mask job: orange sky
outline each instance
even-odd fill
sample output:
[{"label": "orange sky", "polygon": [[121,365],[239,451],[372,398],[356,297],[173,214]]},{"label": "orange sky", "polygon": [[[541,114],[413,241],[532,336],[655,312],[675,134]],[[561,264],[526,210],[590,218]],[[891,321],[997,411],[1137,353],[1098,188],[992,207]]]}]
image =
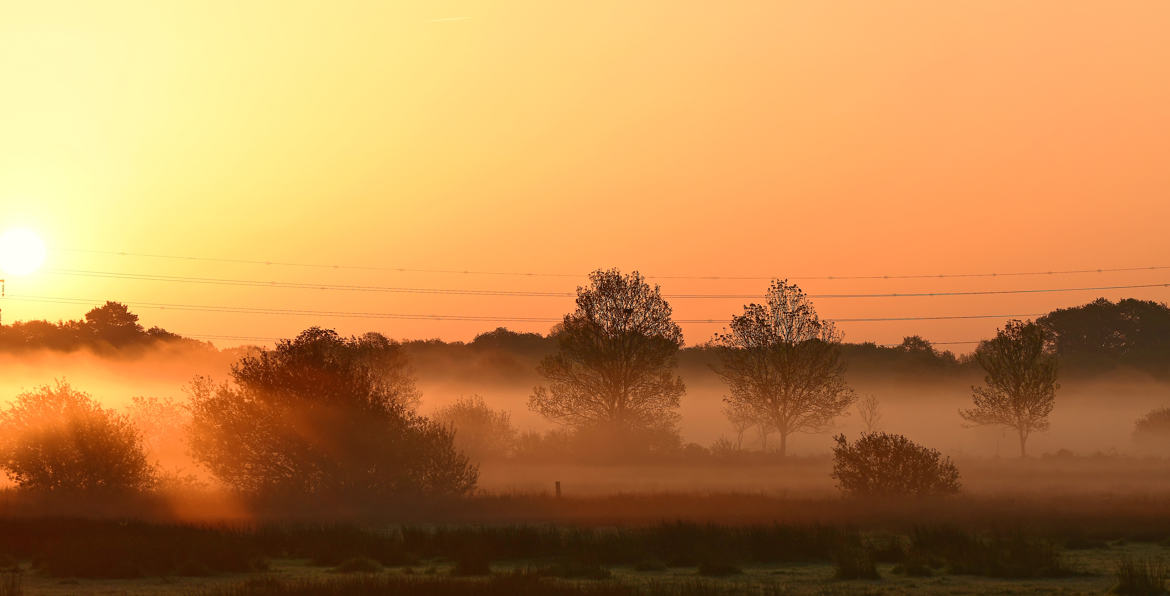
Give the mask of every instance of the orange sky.
[{"label": "orange sky", "polygon": [[[998,272],[1170,265],[1170,109],[1170,2],[677,2],[165,2],[0,2],[0,229],[18,225],[38,230],[51,250],[42,272],[9,282],[3,320],[80,317],[85,306],[16,300],[21,296],[111,299],[135,302],[374,312],[556,317],[572,307],[569,298],[453,296],[263,288],[83,277],[58,273],[73,270],[385,286],[573,291],[579,279],[313,269],[97,255],[61,249],[105,250],[362,266],[571,273],[612,265],[652,274],[821,275]],[[348,333],[376,329],[398,337],[468,339],[496,322],[378,320],[141,309],[144,321],[188,334],[286,336],[317,322]],[[859,317],[1043,312],[1103,295],[1170,300],[1170,288],[1077,293],[817,301],[826,317]],[[803,282],[811,293],[1070,287],[1169,282],[1170,270],[1043,277]],[[893,342],[913,332],[938,341],[979,339],[1003,321],[844,323],[847,340]],[[661,280],[665,294],[762,292],[765,281]],[[744,300],[674,300],[678,318],[727,318]],[[690,344],[708,339],[715,325],[683,325]],[[512,328],[545,332],[549,323],[504,323]]]}]

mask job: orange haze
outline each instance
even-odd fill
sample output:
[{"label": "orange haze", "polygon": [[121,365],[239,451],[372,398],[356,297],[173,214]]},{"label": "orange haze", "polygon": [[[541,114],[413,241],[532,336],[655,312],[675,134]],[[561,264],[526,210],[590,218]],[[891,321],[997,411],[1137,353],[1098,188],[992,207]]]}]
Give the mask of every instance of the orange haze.
[{"label": "orange haze", "polygon": [[[571,298],[463,296],[273,288],[85,277],[62,270],[361,285],[571,292],[590,268],[616,266],[652,275],[699,274],[774,276],[1002,272],[1169,265],[1165,227],[1170,218],[1170,43],[1170,3],[1158,1],[804,2],[559,2],[510,0],[421,2],[0,2],[0,228],[19,225],[40,231],[51,251],[42,272],[8,282],[3,319],[78,318],[91,304],[46,302],[44,298],[122,299],[152,323],[186,334],[282,338],[312,324],[405,337],[467,338],[498,325],[545,332],[551,323],[372,319],[193,311],[137,305],[155,303],[366,312],[554,318],[573,307]],[[1035,313],[1108,295],[1168,300],[1170,288],[1045,294],[819,300],[821,313],[832,318]],[[1170,270],[1024,277],[801,282],[812,293],[903,292],[997,288],[1053,288],[1169,282]],[[844,323],[847,340],[891,342],[915,332],[937,341],[975,340],[991,334],[1003,319]],[[91,254],[76,249],[383,267],[571,274],[546,277],[307,268]],[[757,293],[765,280],[661,280],[665,293]],[[673,300],[679,319],[725,319],[745,301],[740,299]],[[717,325],[684,324],[688,344],[707,340]]]}]

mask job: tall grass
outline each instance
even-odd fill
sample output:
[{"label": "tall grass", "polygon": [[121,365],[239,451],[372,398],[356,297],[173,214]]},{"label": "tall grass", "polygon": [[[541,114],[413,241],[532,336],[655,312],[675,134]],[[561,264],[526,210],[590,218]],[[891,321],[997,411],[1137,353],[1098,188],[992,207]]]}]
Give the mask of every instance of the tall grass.
[{"label": "tall grass", "polygon": [[1118,561],[1115,571],[1117,582],[1113,593],[1136,596],[1158,595],[1167,594],[1166,585],[1167,580],[1170,576],[1170,570],[1161,560],[1151,559],[1137,559],[1129,557],[1123,557]]},{"label": "tall grass", "polygon": [[0,570],[0,596],[23,596],[23,574],[20,568],[12,568]]},{"label": "tall grass", "polygon": [[269,579],[245,582],[233,587],[207,592],[203,596],[372,596],[410,594],[414,596],[718,596],[722,595],[759,596],[779,596],[785,593],[781,588],[773,586],[750,586],[728,585],[698,580],[673,583],[655,582],[635,586],[608,581],[596,582],[577,582],[552,580],[530,573],[519,572],[483,579],[463,579],[446,577],[368,576],[329,580],[282,582]]},{"label": "tall grass", "polygon": [[707,574],[733,573],[741,565],[804,562],[836,563],[841,578],[875,577],[874,562],[905,564],[903,569],[944,568],[950,572],[1006,578],[1053,577],[1071,574],[1063,564],[1058,540],[1022,532],[979,533],[951,526],[918,527],[910,534],[908,546],[903,538],[889,533],[866,535],[847,527],[785,525],[723,526],[677,522],[642,527],[606,528],[542,526],[413,526],[379,527],[292,525],[252,528],[210,527],[85,520],[0,520],[0,558],[32,562],[40,572],[57,577],[104,578],[197,575],[264,570],[268,558],[303,558],[318,566],[336,568],[348,561],[366,560],[366,567],[416,565],[421,559],[444,559],[453,563],[455,575],[478,576],[489,574],[491,561],[517,562],[550,576],[603,577],[607,566],[638,566],[653,560],[670,567],[702,567]]}]

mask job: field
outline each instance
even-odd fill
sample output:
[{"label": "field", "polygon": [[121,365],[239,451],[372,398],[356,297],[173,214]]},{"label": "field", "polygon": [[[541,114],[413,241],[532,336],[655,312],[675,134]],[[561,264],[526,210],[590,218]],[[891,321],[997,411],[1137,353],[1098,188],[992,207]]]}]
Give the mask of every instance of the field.
[{"label": "field", "polygon": [[1163,493],[1100,492],[968,495],[940,500],[851,501],[837,497],[726,493],[634,493],[556,498],[547,494],[485,494],[460,502],[396,503],[360,512],[287,509],[279,518],[237,518],[197,522],[168,520],[170,510],[156,502],[133,505],[138,520],[114,506],[85,503],[88,512],[103,511],[107,517],[84,519],[38,509],[51,504],[26,502],[7,494],[5,519],[0,520],[0,563],[7,568],[0,594],[187,594],[211,596],[301,594],[676,594],[867,594],[1102,593],[1118,588],[1124,564],[1130,582],[1147,585],[1124,593],[1147,593],[1166,578],[1160,562],[1170,559],[1170,502]]}]

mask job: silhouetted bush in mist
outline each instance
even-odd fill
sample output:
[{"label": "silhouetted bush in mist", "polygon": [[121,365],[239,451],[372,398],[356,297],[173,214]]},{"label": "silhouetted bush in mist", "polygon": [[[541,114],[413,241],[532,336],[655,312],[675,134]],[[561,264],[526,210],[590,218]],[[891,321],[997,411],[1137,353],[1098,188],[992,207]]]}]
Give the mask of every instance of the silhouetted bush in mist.
[{"label": "silhouetted bush in mist", "polygon": [[877,497],[907,495],[924,496],[953,494],[959,491],[959,472],[949,458],[943,458],[940,452],[916,444],[903,436],[884,433],[864,433],[855,443],[849,444],[844,435],[835,436],[833,476],[844,493],[854,496]]},{"label": "silhouetted bush in mist", "polygon": [[67,382],[60,381],[20,395],[6,410],[0,411],[0,465],[16,485],[26,490],[65,493],[140,491],[152,486],[154,471],[147,461],[138,432],[127,417],[102,407],[87,394],[73,389]]},{"label": "silhouetted bush in mist", "polygon": [[1136,421],[1133,435],[1134,439],[1141,447],[1160,452],[1165,455],[1170,455],[1170,407],[1164,407],[1150,411]]},{"label": "silhouetted bush in mist", "polygon": [[260,496],[310,497],[343,502],[366,502],[402,495],[465,494],[474,487],[478,471],[455,448],[451,431],[414,413],[411,406],[418,395],[397,345],[376,334],[346,339],[331,331],[311,327],[294,339],[280,342],[276,348],[245,357],[232,366],[231,382],[216,386],[207,381],[196,382],[192,391],[192,452],[213,474],[237,490]]}]

